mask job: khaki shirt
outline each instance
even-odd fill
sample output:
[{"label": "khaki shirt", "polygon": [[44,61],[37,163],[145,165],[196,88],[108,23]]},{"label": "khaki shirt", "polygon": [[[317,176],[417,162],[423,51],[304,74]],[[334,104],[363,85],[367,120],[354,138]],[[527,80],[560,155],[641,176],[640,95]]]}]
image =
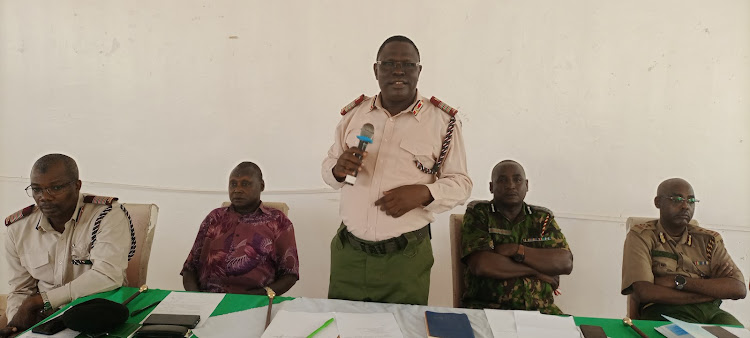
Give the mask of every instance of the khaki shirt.
[{"label": "khaki shirt", "polygon": [[9,282],[11,290],[7,302],[7,316],[9,320],[13,318],[22,302],[29,296],[39,292],[46,292],[52,307],[57,308],[79,297],[114,289],[125,284],[129,253],[135,249],[131,223],[120,204],[115,202],[111,205],[95,203],[108,203],[107,198],[98,198],[91,203],[84,202],[85,194],[80,194],[73,218],[66,223],[63,233],[55,231],[40,209],[35,206],[31,213],[7,226],[6,257],[11,275]]},{"label": "khaki shirt", "polygon": [[622,279],[622,294],[629,294],[633,292],[631,284],[640,281],[654,282],[655,277],[674,275],[681,275],[692,278],[699,278],[710,277],[712,268],[720,264],[729,263],[734,267],[734,273],[732,277],[744,283],[744,278],[740,270],[730,257],[724,245],[722,237],[716,232],[693,225],[688,225],[686,230],[679,239],[671,238],[657,219],[646,223],[633,226],[628,234],[624,245]]},{"label": "khaki shirt", "polygon": [[[382,106],[379,96],[366,99],[343,117],[336,128],[334,142],[322,164],[322,176],[325,182],[335,189],[341,189],[340,215],[348,230],[355,236],[365,240],[379,241],[399,236],[404,233],[419,229],[434,221],[433,213],[447,211],[467,200],[472,190],[472,182],[467,173],[466,159],[460,121],[457,119],[448,152],[437,176],[424,173],[416,167],[415,158],[427,167],[432,168],[438,158],[450,118],[448,114],[417,93],[416,101],[407,109],[392,117]],[[428,206],[415,208],[398,218],[390,217],[373,204],[388,190],[412,184],[422,184],[427,186],[434,199]],[[354,186],[337,181],[333,175],[332,170],[341,154],[349,148],[358,146],[360,130],[365,123],[371,123],[375,130],[373,142],[366,147],[368,154]]]}]

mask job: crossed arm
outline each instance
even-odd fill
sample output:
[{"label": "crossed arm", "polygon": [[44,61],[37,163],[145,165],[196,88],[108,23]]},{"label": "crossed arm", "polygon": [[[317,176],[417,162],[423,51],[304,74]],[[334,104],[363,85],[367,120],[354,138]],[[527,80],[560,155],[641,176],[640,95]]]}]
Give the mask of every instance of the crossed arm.
[{"label": "crossed arm", "polygon": [[743,283],[736,279],[732,278],[733,274],[733,267],[729,262],[722,264],[718,264],[711,270],[711,278],[706,279],[686,277],[686,282],[682,290],[675,289],[676,285],[674,275],[663,276],[654,278],[654,282],[640,281],[633,283],[633,294],[640,303],[654,303],[680,305],[707,302],[717,299],[741,299],[746,297],[746,291]]},{"label": "crossed arm", "polygon": [[510,258],[518,251],[519,244],[502,244],[495,247],[492,251],[486,250],[474,252],[467,257],[467,264],[471,273],[478,276],[499,279],[504,279],[529,276],[533,276],[551,284],[556,289],[559,284],[559,275],[568,275],[572,270],[573,260],[572,253],[565,249],[551,249],[525,247],[525,262],[519,263]]}]

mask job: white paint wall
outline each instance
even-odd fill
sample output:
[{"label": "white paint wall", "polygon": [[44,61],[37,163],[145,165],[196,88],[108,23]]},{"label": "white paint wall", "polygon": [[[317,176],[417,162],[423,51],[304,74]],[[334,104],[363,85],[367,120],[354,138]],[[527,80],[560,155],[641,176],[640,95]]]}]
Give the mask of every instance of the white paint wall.
[{"label": "white paint wall", "polygon": [[[103,2],[99,1],[0,1],[0,214],[6,215],[32,202],[23,192],[33,160],[48,152],[65,152],[79,162],[86,192],[119,196],[125,202],[157,202],[160,212],[148,281],[155,288],[181,288],[178,272],[203,216],[223,200],[228,171],[242,159],[257,161],[264,170],[268,190],[263,199],[288,202],[298,234],[303,278],[289,294],[324,298],[327,286],[329,242],[337,226],[338,193],[328,190],[319,176],[319,165],[330,143],[340,108],[358,95],[378,92],[371,68],[378,45],[393,33],[411,36],[420,48],[424,67],[419,87],[426,95],[436,95],[461,111],[475,198],[488,198],[487,183],[490,169],[496,161],[512,157],[525,165],[532,185],[528,201],[554,209],[576,255],[573,275],[563,279],[562,309],[577,315],[619,317],[625,312],[625,298],[618,294],[625,217],[657,215],[651,201],[657,184],[666,177],[681,176],[692,182],[701,201],[696,216],[703,224],[721,231],[736,262],[750,277],[750,215],[750,145],[750,1],[559,1],[378,2],[322,1]],[[434,227],[435,265],[431,293],[432,305],[450,304],[450,263],[446,213],[439,216]],[[750,326],[750,300],[725,305]]]}]

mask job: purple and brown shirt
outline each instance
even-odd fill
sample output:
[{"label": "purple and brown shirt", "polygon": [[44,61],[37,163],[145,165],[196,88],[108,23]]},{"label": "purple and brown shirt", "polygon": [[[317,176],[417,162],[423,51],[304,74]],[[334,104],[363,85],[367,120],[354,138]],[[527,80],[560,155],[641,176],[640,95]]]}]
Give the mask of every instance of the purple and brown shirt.
[{"label": "purple and brown shirt", "polygon": [[243,293],[248,290],[267,286],[281,276],[289,274],[299,277],[299,263],[293,226],[291,222],[281,211],[261,205],[254,213],[245,215],[236,212],[232,206],[213,209],[202,223],[193,246],[183,266],[181,274],[186,271],[195,271],[198,277],[200,291],[223,293]]}]

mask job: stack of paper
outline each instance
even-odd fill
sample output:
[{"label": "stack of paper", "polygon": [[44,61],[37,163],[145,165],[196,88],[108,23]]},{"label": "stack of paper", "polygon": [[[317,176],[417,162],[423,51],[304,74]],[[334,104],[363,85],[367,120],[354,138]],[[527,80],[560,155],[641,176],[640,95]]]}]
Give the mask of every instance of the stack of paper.
[{"label": "stack of paper", "polygon": [[272,322],[263,334],[261,338],[306,338],[326,323],[329,319],[334,318],[333,322],[314,334],[314,338],[334,338],[338,337],[345,338],[404,338],[393,314],[389,313],[356,313],[326,312],[322,313],[302,312],[292,312],[281,309],[274,317]]},{"label": "stack of paper", "polygon": [[580,338],[581,334],[574,322],[573,317],[566,317],[540,314],[538,311],[509,311],[485,309],[485,313],[492,330],[493,336],[498,337],[533,338],[549,337],[570,338]]}]

